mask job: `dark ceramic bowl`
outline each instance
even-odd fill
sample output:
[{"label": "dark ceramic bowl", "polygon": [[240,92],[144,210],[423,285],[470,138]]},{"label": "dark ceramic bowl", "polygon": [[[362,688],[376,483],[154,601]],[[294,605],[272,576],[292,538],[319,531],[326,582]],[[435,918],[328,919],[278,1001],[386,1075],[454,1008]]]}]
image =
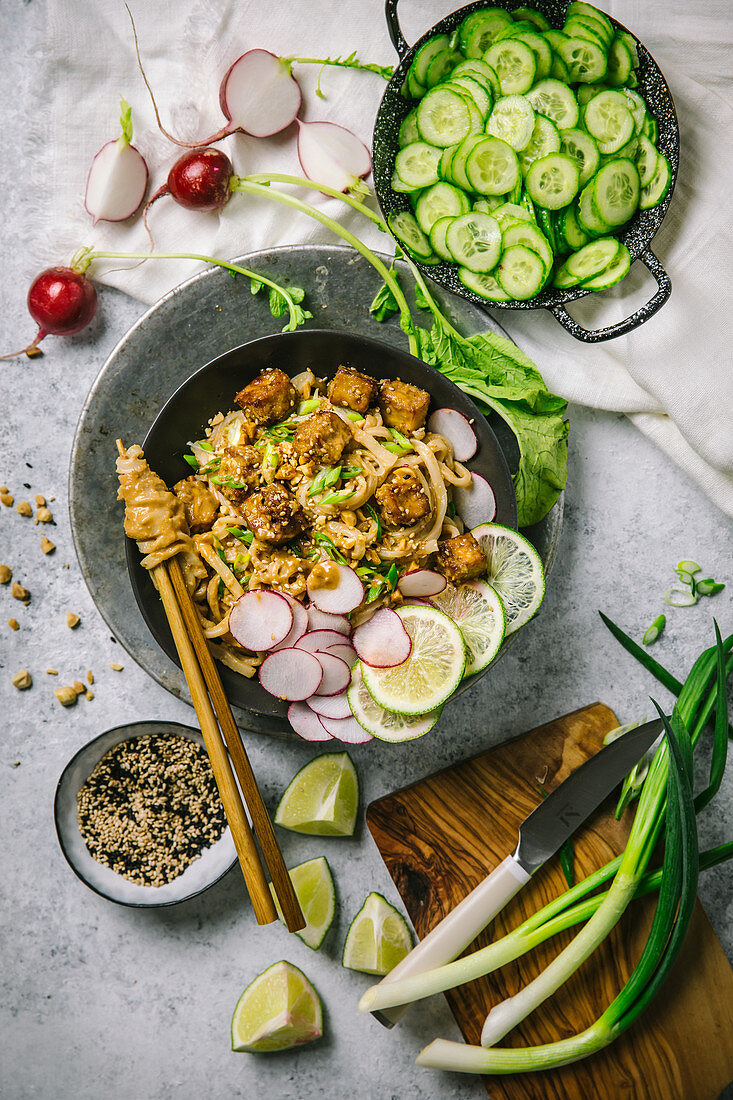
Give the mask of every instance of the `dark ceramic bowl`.
[{"label": "dark ceramic bowl", "polygon": [[[614,338],[637,328],[657,312],[671,295],[671,280],[649,246],[669,207],[677,175],[679,159],[679,132],[674,104],[665,79],[649,51],[636,39],[639,58],[638,89],[658,123],[658,149],[668,158],[671,169],[671,184],[666,196],[656,208],[638,211],[619,237],[630,251],[632,261],[640,259],[657,281],[657,290],[650,300],[624,320],[602,329],[588,330],[576,322],[565,309],[565,304],[594,292],[580,287],[563,290],[547,287],[532,299],[489,304],[464,286],[458,278],[456,266],[445,263],[432,266],[418,264],[424,274],[460,296],[483,308],[523,310],[546,308],[575,338],[588,342],[598,342]],[[437,34],[451,35],[469,13],[487,6],[480,0],[458,9],[439,22],[410,47],[404,39],[397,16],[397,0],[386,0],[385,9],[390,36],[401,60],[383,96],[376,119],[373,142],[373,171],[377,196],[385,218],[392,212],[411,209],[407,197],[392,190],[391,181],[398,147],[398,134],[400,125],[415,103],[401,94],[407,72],[418,48]],[[552,27],[561,28],[568,0],[534,0],[532,6],[547,18]],[[515,0],[492,0],[492,4],[511,10],[517,6]],[[607,16],[620,31],[631,33],[616,20]]]},{"label": "dark ceramic bowl", "polygon": [[[506,458],[489,424],[463,392],[440,373],[405,352],[365,337],[324,330],[302,330],[255,340],[230,351],[200,369],[181,385],[157,416],[142,445],[151,468],[170,486],[191,472],[183,458],[188,441],[201,438],[209,419],[219,411],[226,412],[234,406],[234,394],[267,367],[278,366],[292,376],[310,367],[317,376],[331,378],[341,363],[380,377],[399,378],[431,392],[431,409],[450,406],[472,421],[480,445],[468,467],[485,477],[494,490],[497,504],[496,522],[517,527],[516,499]],[[167,655],[179,664],[166,616],[148,572],[140,564],[140,555],[134,540],[127,539],[126,553],[128,569],[135,598],[148,627]],[[249,680],[220,664],[219,669],[230,702],[257,715],[281,720],[286,725],[287,704],[266,693],[257,679]],[[483,673],[464,681],[458,691],[463,691]]]}]

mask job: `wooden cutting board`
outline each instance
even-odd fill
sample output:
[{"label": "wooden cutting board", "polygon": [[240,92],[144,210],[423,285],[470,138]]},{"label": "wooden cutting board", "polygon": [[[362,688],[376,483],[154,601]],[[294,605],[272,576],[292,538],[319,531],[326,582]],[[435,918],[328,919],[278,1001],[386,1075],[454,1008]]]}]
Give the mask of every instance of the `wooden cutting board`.
[{"label": "wooden cutting board", "polygon": [[[518,825],[542,799],[539,783],[549,791],[602,746],[604,735],[618,724],[612,710],[597,702],[372,803],[367,810],[368,825],[420,939],[516,846]],[[642,1018],[612,1046],[580,1063],[550,1072],[482,1078],[492,1098],[535,1100],[715,1100],[733,1077],[733,972],[699,901],[683,949],[663,991]],[[622,987],[643,947],[655,906],[655,897],[636,900],[614,931],[565,986],[504,1040],[502,1045],[523,1046],[555,1041],[581,1031],[600,1015]],[[466,1041],[478,1045],[483,1021],[490,1007],[528,983],[572,937],[568,931],[497,972],[445,994]],[[611,798],[574,837],[575,876],[580,879],[622,851],[633,814],[615,822]],[[567,887],[556,857],[540,870],[477,940],[481,946],[504,934]],[[425,1044],[437,1036],[425,1035]]]}]

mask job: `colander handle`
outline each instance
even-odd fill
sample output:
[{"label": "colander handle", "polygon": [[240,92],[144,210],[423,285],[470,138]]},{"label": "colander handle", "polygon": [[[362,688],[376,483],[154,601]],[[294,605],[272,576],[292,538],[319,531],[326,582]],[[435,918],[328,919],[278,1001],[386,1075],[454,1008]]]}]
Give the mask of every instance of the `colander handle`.
[{"label": "colander handle", "polygon": [[589,343],[603,342],[620,336],[640,326],[651,318],[664,304],[670,296],[672,287],[670,277],[657,257],[650,249],[646,249],[639,257],[656,280],[657,290],[649,301],[627,318],[613,325],[600,329],[588,330],[574,320],[562,305],[550,307],[550,311],[561,325],[576,339]]},{"label": "colander handle", "polygon": [[406,41],[402,32],[397,13],[397,8],[398,0],[385,0],[385,13],[389,34],[392,42],[400,58],[403,58],[410,48]]}]

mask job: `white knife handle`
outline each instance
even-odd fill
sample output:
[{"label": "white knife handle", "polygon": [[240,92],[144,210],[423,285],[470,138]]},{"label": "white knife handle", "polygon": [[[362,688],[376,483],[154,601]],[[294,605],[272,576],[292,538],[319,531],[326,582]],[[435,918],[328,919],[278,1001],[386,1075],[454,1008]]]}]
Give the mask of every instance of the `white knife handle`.
[{"label": "white knife handle", "polygon": [[[429,970],[452,961],[459,956],[484,928],[531,877],[519,864],[513,856],[507,856],[500,865],[439,922],[383,980],[382,984]],[[383,1024],[390,1027],[405,1014],[410,1005],[402,1005],[393,1008],[381,1009],[374,1013]]]}]

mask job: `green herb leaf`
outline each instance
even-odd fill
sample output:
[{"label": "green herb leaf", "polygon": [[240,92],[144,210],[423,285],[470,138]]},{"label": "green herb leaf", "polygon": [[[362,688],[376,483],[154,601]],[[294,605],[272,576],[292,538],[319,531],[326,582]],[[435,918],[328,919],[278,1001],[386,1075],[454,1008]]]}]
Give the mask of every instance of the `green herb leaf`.
[{"label": "green herb leaf", "polygon": [[384,282],[381,287],[370,304],[369,310],[378,322],[383,322],[399,311],[399,306],[390,287]]}]

